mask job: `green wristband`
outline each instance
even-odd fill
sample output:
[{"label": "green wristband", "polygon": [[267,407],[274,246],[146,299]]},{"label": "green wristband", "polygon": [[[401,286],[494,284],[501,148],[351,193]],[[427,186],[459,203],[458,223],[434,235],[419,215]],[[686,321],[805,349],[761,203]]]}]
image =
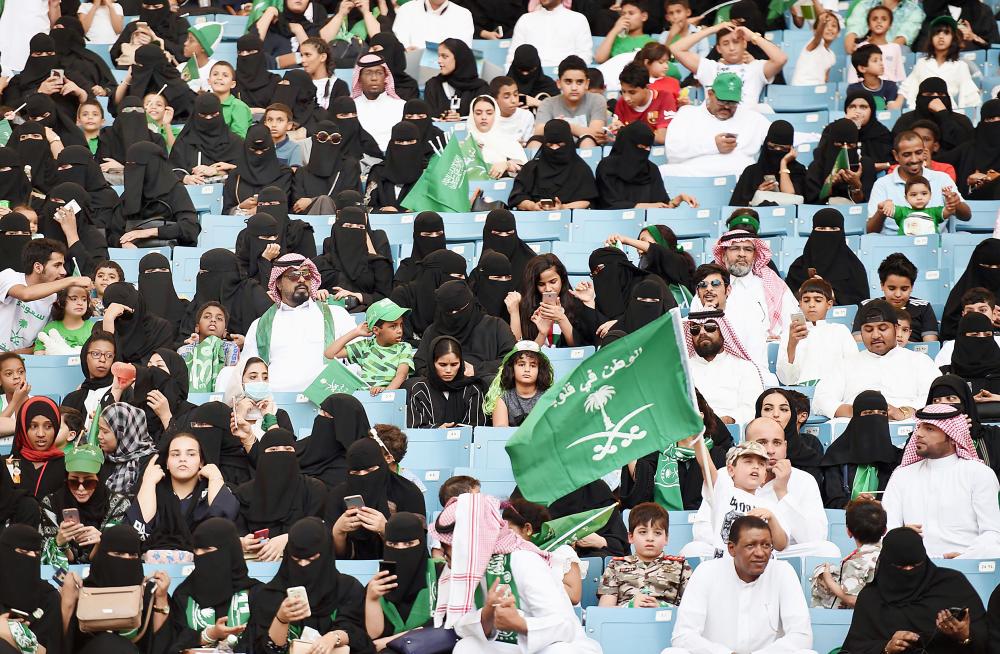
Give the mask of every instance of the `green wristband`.
[{"label": "green wristband", "polygon": [[262,420],[261,426],[264,431],[266,431],[273,427],[278,423],[277,419],[275,415],[270,413],[265,415]]}]

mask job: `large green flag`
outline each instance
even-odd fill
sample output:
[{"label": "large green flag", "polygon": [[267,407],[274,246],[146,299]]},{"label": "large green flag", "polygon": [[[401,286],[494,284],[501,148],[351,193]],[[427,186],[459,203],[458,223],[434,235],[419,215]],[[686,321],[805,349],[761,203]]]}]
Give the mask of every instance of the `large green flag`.
[{"label": "large green flag", "polygon": [[284,0],[255,0],[252,5],[250,11],[247,16],[246,31],[252,29],[256,23],[261,17],[266,9],[273,6],[281,13],[284,8]]},{"label": "large green flag", "polygon": [[312,402],[318,406],[328,397],[332,394],[339,393],[351,394],[356,391],[369,388],[369,386],[354,373],[338,360],[330,360],[326,367],[308,387],[302,393]]},{"label": "large green flag", "polygon": [[833,187],[832,179],[838,171],[850,168],[848,152],[848,148],[845,147],[840,149],[836,158],[830,174],[826,179],[820,191],[819,196],[820,202],[823,203],[830,197]]},{"label": "large green flag", "polygon": [[531,541],[540,549],[547,552],[553,552],[564,544],[575,542],[600,529],[606,524],[617,505],[613,504],[607,507],[590,510],[547,521],[541,525],[538,532],[531,537]]},{"label": "large green flag", "polygon": [[488,168],[483,160],[479,147],[471,137],[463,141],[455,137],[450,139],[442,151],[432,157],[424,172],[402,201],[402,206],[411,211],[464,212],[468,212],[471,208],[468,183],[470,179],[475,180],[488,179]]},{"label": "large green flag", "polygon": [[704,427],[696,406],[694,387],[687,369],[687,358],[679,309],[674,308],[659,319],[601,349],[582,363],[567,377],[544,393],[529,416],[508,441],[506,448],[520,490],[527,500],[547,504],[649,453],[662,450],[668,445],[702,432]]}]

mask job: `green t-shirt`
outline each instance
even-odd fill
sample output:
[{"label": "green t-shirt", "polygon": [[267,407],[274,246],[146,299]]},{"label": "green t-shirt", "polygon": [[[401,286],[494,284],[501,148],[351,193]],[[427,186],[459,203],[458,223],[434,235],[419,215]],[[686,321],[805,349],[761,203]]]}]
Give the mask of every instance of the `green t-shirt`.
[{"label": "green t-shirt", "polygon": [[654,40],[651,36],[643,34],[638,36],[619,35],[615,39],[610,53],[612,57],[626,53],[633,53],[641,49],[645,44]]},{"label": "green t-shirt", "polygon": [[[939,226],[944,220],[943,212],[945,207],[926,207],[922,209],[916,209],[909,207],[896,205],[893,217],[897,224],[898,228],[898,235],[906,235],[905,223],[908,218],[920,218],[933,221],[934,233],[940,232]],[[922,235],[919,232],[910,235]]]},{"label": "green t-shirt", "polygon": [[[82,347],[91,334],[95,323],[86,319],[80,328],[73,330],[68,329],[62,321],[51,321],[44,326],[41,331],[46,333],[53,329],[59,333],[69,346],[76,347]],[[45,345],[40,339],[36,338],[34,352],[45,351]]]},{"label": "green t-shirt", "polygon": [[221,102],[222,112],[224,120],[232,132],[245,139],[248,129],[253,125],[253,115],[249,106],[231,94],[227,99]]},{"label": "green t-shirt", "polygon": [[395,376],[398,367],[403,364],[408,365],[411,372],[414,368],[413,356],[414,350],[412,346],[404,342],[385,347],[378,344],[374,336],[346,345],[346,361],[357,364],[361,367],[360,378],[372,386],[387,386]]},{"label": "green t-shirt", "polygon": [[95,137],[87,139],[87,144],[90,151],[92,155],[96,155],[98,149],[99,141],[99,136],[95,136]]}]

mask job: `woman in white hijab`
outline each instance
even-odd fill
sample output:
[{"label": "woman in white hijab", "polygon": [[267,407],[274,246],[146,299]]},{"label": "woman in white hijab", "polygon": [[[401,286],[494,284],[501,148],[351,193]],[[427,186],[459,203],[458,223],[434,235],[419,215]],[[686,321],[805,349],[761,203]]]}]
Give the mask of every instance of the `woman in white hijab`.
[{"label": "woman in white hijab", "polygon": [[528,158],[522,146],[513,138],[496,127],[496,119],[501,111],[495,99],[487,95],[479,95],[473,101],[467,121],[468,132],[480,147],[484,159],[490,167],[490,176],[495,179],[505,176],[514,177]]}]

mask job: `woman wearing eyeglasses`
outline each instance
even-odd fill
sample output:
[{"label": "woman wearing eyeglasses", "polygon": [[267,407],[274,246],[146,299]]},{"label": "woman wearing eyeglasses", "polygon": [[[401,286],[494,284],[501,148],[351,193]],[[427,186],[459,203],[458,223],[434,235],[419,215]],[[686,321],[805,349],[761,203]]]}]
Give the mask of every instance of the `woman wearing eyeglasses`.
[{"label": "woman wearing eyeglasses", "polygon": [[62,405],[76,409],[88,418],[101,404],[109,404],[117,400],[112,396],[113,377],[111,373],[111,367],[116,358],[116,350],[114,336],[97,329],[84,344],[80,356],[80,365],[83,371],[84,379],[79,388],[69,393],[63,400]]},{"label": "woman wearing eyeglasses", "polygon": [[[317,213],[317,208],[328,213],[333,206],[332,198],[342,190],[359,190],[361,186],[359,161],[345,151],[339,125],[327,119],[316,124],[317,131],[312,137],[312,145],[308,163],[298,168],[294,176],[292,190],[293,212],[298,214],[307,213]],[[324,200],[325,208],[319,207],[316,201],[329,198],[329,203]]]},{"label": "woman wearing eyeglasses", "polygon": [[101,482],[98,474],[104,461],[104,454],[95,444],[86,444],[70,448],[65,455],[66,474],[64,486],[41,499],[42,564],[58,566],[73,564],[90,563],[95,547],[100,541],[103,530],[122,521],[130,504],[128,497],[111,491]]}]

